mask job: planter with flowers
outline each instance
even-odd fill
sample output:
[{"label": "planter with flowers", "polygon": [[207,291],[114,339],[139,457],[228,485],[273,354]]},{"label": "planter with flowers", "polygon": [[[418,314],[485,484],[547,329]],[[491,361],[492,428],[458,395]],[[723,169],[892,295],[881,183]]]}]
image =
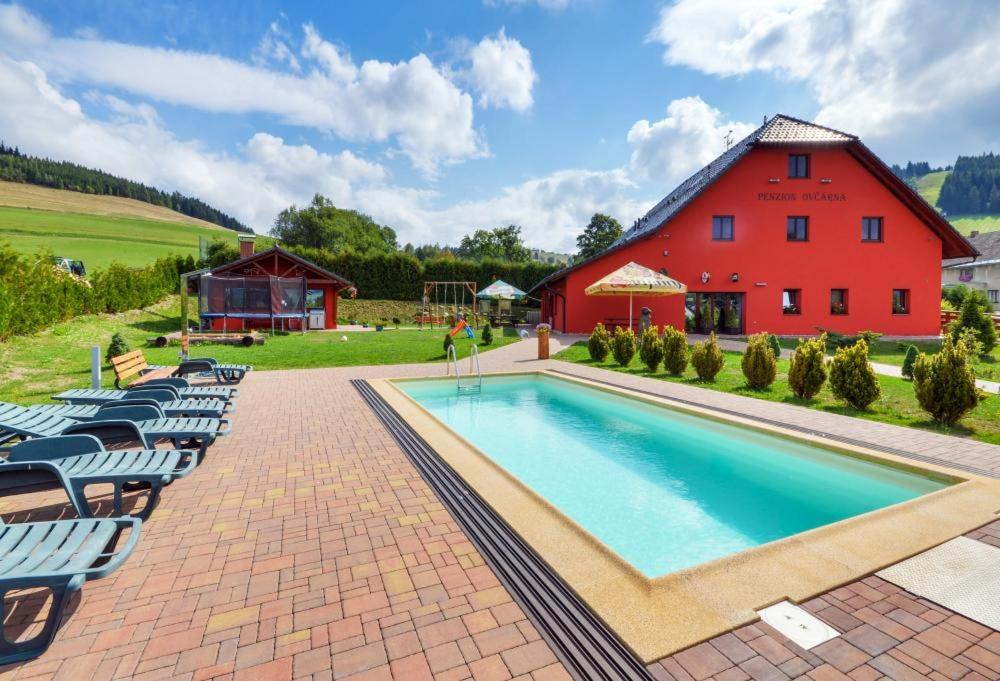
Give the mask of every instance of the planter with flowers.
[{"label": "planter with flowers", "polygon": [[549,341],[551,328],[550,324],[542,323],[535,326],[538,342],[538,359],[549,359]]}]

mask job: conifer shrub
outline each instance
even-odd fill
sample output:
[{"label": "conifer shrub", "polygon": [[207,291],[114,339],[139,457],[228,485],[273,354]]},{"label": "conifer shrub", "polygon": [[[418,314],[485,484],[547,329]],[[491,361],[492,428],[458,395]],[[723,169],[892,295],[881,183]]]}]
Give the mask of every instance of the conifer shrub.
[{"label": "conifer shrub", "polygon": [[741,361],[741,368],[749,386],[756,390],[763,390],[772,384],[777,374],[777,361],[770,340],[775,337],[765,333],[759,333],[749,336],[747,346]]},{"label": "conifer shrub", "polygon": [[958,318],[952,324],[949,330],[949,334],[955,346],[959,343],[962,332],[968,329],[974,329],[982,347],[981,354],[989,354],[997,346],[998,340],[996,329],[991,315],[986,306],[982,305],[977,297],[969,295],[962,302]]},{"label": "conifer shrub", "polygon": [[689,358],[689,351],[685,332],[668,325],[664,329],[662,341],[664,370],[670,374],[676,376],[682,375],[687,366]]},{"label": "conifer shrub", "polygon": [[112,336],[104,358],[109,365],[111,362],[112,358],[127,354],[131,349],[127,341],[121,332],[115,332]]},{"label": "conifer shrub", "polygon": [[642,334],[639,351],[640,359],[650,372],[655,373],[663,359],[664,355],[663,345],[660,339],[657,326],[651,325],[644,330]]},{"label": "conifer shrub", "polygon": [[768,337],[768,342],[776,360],[781,359],[781,351],[782,349],[779,340],[776,335],[770,334]]},{"label": "conifer shrub", "polygon": [[444,337],[443,344],[443,351],[447,357],[449,348],[450,347],[454,346],[454,341],[450,333],[446,333]]},{"label": "conifer shrub", "polygon": [[825,356],[826,340],[823,336],[817,339],[800,339],[791,359],[788,376],[789,387],[799,399],[810,399],[818,394],[827,378],[827,369]]},{"label": "conifer shrub", "polygon": [[488,346],[492,344],[494,338],[492,329],[490,324],[486,324],[483,328],[481,332],[481,339],[484,345]]},{"label": "conifer shrub", "polygon": [[604,362],[610,353],[610,335],[606,328],[603,324],[598,323],[595,327],[588,341],[588,351],[591,359],[597,362]]},{"label": "conifer shrub", "polygon": [[714,381],[716,376],[724,365],[724,356],[718,345],[714,332],[712,332],[707,340],[695,343],[691,351],[691,362],[700,380],[705,381]]},{"label": "conifer shrub", "polygon": [[913,379],[913,368],[917,358],[919,356],[919,352],[915,345],[911,344],[907,348],[904,357],[901,370],[902,376],[909,379]]},{"label": "conifer shrub", "polygon": [[940,351],[929,356],[921,352],[913,366],[913,380],[916,398],[922,409],[928,413],[934,421],[947,426],[951,426],[959,422],[966,413],[976,407],[980,400],[985,399],[986,395],[976,387],[974,373],[968,362],[967,351],[961,342],[955,344],[950,337],[946,337]]},{"label": "conifer shrub", "polygon": [[834,396],[859,410],[864,410],[881,395],[881,388],[877,377],[868,359],[868,343],[860,338],[853,346],[838,348],[830,364],[830,384]]},{"label": "conifer shrub", "polygon": [[612,340],[612,353],[616,362],[623,367],[627,367],[635,356],[637,348],[637,342],[635,334],[631,328],[622,329],[621,327],[616,327],[614,336]]}]

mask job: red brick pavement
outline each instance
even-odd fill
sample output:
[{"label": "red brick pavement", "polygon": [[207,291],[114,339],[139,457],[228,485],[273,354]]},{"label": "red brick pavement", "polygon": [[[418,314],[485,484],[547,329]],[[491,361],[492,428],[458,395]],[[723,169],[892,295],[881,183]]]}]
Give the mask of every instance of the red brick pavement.
[{"label": "red brick pavement", "polygon": [[[242,385],[233,435],[218,442],[195,474],[170,486],[150,521],[144,525],[139,545],[129,562],[109,578],[87,584],[50,649],[37,660],[0,669],[0,678],[125,679],[534,679],[567,679],[566,671],[442,505],[348,383],[351,377],[426,373],[427,366],[252,373]],[[650,672],[661,679],[778,679],[806,674],[810,678],[1000,678],[1000,635],[871,577],[811,600],[806,606],[846,635],[807,653],[762,624],[747,626],[651,665]],[[40,516],[24,510],[42,508],[48,516],[66,513],[65,501],[55,491],[0,499],[4,520]],[[1000,545],[1000,522],[972,536]]]}]

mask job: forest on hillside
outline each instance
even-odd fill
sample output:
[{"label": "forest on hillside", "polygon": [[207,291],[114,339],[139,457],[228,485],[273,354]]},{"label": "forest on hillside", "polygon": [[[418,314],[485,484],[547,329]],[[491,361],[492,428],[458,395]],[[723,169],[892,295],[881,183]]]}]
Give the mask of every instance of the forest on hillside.
[{"label": "forest on hillside", "polygon": [[937,205],[950,214],[967,214],[1000,213],[1000,154],[988,153],[977,156],[959,156],[952,171],[943,183]]},{"label": "forest on hillside", "polygon": [[36,185],[97,195],[118,196],[168,208],[188,216],[210,222],[234,231],[252,233],[251,229],[236,219],[196,198],[183,195],[178,192],[167,193],[152,187],[104,172],[67,162],[62,162],[26,155],[16,147],[8,147],[0,140],[0,180]]},{"label": "forest on hillside", "polygon": [[935,168],[931,167],[930,163],[925,161],[919,162],[908,161],[904,167],[897,164],[892,164],[891,168],[892,172],[902,179],[906,180],[919,178],[932,172],[938,172],[946,169],[939,167]]}]

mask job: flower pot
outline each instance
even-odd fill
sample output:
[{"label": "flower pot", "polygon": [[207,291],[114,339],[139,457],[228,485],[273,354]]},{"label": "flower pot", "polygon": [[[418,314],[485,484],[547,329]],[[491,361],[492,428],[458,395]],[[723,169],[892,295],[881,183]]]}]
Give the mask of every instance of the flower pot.
[{"label": "flower pot", "polygon": [[538,360],[549,359],[549,331],[540,331],[537,336],[538,344]]}]

